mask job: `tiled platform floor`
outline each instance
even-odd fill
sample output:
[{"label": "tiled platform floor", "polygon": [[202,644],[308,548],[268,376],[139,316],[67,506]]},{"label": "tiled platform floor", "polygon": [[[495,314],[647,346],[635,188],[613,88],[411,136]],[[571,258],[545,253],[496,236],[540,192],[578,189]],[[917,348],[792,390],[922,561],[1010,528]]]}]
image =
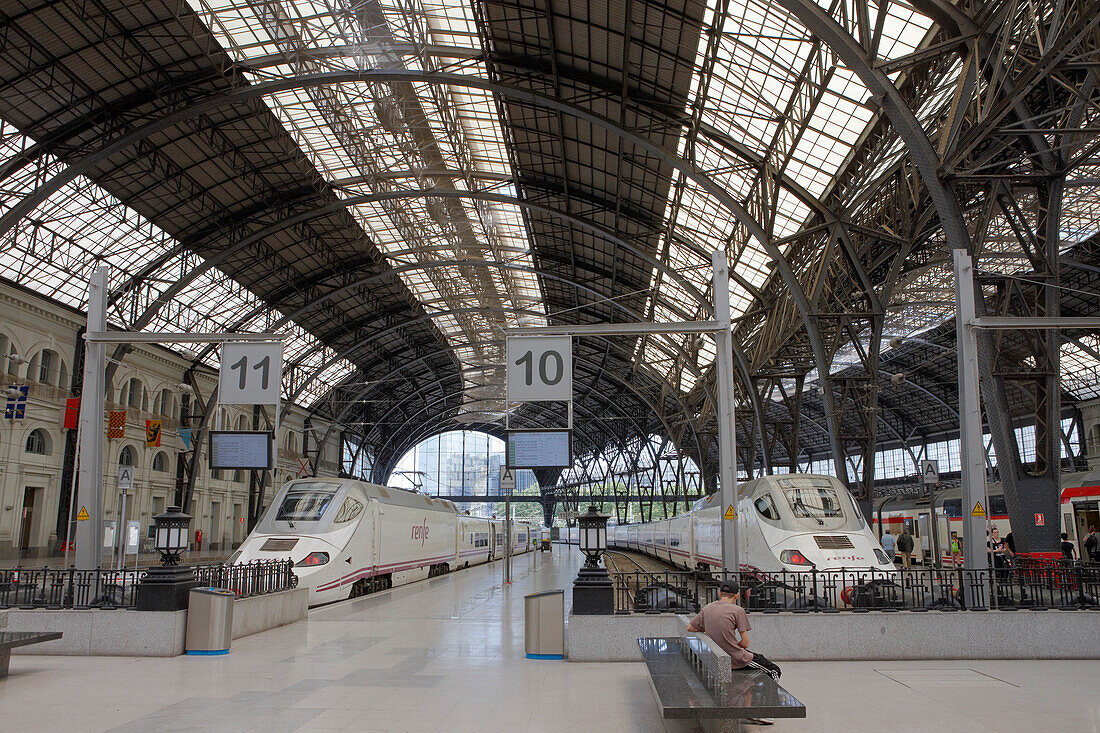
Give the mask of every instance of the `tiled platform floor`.
[{"label": "tiled platform floor", "polygon": [[[659,722],[642,664],[585,664],[523,659],[522,596],[534,590],[569,586],[580,557],[555,554],[518,557],[512,589],[500,588],[500,565],[480,567],[317,610],[306,621],[236,641],[229,656],[156,659],[14,656],[9,679],[0,681],[0,731],[286,731],[505,732],[540,731],[599,733],[687,730]],[[809,719],[782,722],[759,730],[792,733],[835,731],[973,732],[1060,731],[1100,733],[1100,697],[1096,696],[1099,662],[947,661],[943,662],[785,663],[784,685],[808,705]]]}]

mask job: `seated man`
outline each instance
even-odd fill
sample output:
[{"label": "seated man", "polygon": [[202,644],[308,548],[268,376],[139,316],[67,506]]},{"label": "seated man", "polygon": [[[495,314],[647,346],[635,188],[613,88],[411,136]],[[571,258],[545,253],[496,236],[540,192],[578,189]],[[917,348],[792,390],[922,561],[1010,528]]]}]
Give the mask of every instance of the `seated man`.
[{"label": "seated man", "polygon": [[719,587],[719,599],[707,605],[692,619],[687,628],[687,632],[703,632],[730,655],[733,670],[757,669],[767,672],[777,683],[781,675],[780,668],[758,652],[748,652],[749,642],[748,632],[751,628],[745,610],[737,604],[740,589],[737,581],[725,580]]}]

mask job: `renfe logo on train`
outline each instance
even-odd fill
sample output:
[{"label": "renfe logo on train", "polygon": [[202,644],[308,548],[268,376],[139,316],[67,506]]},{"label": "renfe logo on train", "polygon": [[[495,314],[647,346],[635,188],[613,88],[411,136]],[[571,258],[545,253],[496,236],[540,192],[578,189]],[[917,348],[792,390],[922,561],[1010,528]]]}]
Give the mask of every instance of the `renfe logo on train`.
[{"label": "renfe logo on train", "polygon": [[429,529],[426,517],[425,517],[422,524],[412,526],[411,531],[411,539],[415,541],[419,540],[421,546],[424,546],[426,540],[429,532]]}]

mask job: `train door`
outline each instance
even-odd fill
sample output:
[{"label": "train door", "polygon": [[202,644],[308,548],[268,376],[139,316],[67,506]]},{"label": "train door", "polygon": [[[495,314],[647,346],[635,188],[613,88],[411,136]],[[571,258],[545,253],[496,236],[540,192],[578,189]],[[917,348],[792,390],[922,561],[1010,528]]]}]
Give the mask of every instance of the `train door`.
[{"label": "train door", "polygon": [[1087,529],[1091,526],[1100,526],[1100,502],[1095,501],[1073,502],[1074,520],[1074,527],[1076,531],[1076,537],[1078,553],[1078,557],[1084,559],[1086,555],[1083,544],[1089,533]]},{"label": "train door", "polygon": [[380,520],[381,510],[381,502],[376,498],[370,496],[369,503],[369,515],[367,519],[370,523],[369,542],[369,555],[366,565],[370,567],[372,571],[376,571],[380,561],[379,561],[381,546]]},{"label": "train door", "polygon": [[918,517],[914,539],[919,551],[920,557],[920,561],[924,566],[928,566],[934,563],[935,554],[932,550],[933,545],[932,526],[930,512],[920,512]]}]

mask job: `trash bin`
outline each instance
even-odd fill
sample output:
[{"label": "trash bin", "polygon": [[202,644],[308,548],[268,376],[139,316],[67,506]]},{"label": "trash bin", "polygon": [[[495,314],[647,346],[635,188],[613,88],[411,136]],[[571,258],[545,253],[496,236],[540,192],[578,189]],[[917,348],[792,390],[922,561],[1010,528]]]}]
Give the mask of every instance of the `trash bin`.
[{"label": "trash bin", "polygon": [[525,651],[527,659],[563,659],[564,653],[564,589],[558,589],[525,595]]},{"label": "trash bin", "polygon": [[185,643],[187,655],[216,655],[228,653],[232,640],[233,612],[236,595],[233,591],[210,587],[201,587],[190,590]]}]

